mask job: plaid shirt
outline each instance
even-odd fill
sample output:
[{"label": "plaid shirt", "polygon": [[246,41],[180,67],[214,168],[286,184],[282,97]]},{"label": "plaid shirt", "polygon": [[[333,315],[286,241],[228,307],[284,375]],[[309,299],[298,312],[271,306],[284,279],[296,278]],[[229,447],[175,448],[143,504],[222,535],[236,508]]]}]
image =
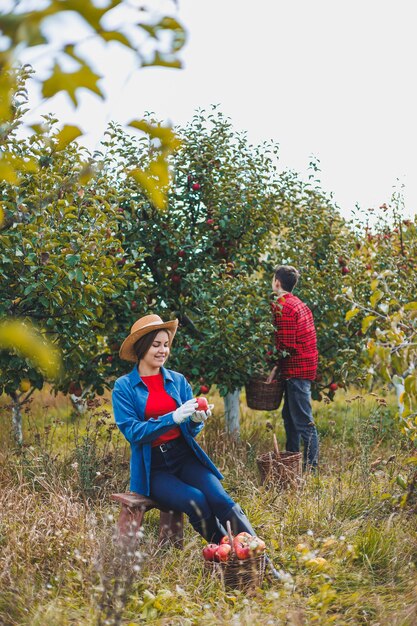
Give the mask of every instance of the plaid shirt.
[{"label": "plaid shirt", "polygon": [[276,348],[281,354],[286,351],[287,355],[283,355],[279,362],[282,379],[294,378],[298,378],[314,380],[316,376],[318,357],[316,334],[312,312],[300,299],[289,292],[271,303],[275,333]]}]

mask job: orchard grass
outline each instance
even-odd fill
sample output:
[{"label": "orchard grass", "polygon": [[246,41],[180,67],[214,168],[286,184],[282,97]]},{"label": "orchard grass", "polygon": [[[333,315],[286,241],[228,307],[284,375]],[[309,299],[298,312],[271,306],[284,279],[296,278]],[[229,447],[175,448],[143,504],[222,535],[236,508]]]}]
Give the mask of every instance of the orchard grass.
[{"label": "orchard grass", "polygon": [[129,450],[113,424],[108,395],[82,416],[76,415],[65,396],[49,396],[47,390],[35,395],[24,418],[24,448],[17,449],[9,435],[9,415],[5,398],[1,398],[0,503],[0,623],[38,626],[126,624],[189,625],[256,624],[317,624],[410,626],[417,621],[417,522],[415,513],[399,507],[393,498],[403,492],[395,480],[399,474],[407,475],[406,458],[411,455],[394,422],[395,401],[388,393],[366,394],[356,390],[338,391],[334,402],[313,404],[320,435],[322,456],[319,473],[306,476],[300,491],[284,491],[260,484],[255,456],[272,448],[272,433],[276,432],[280,446],[284,447],[284,434],[279,411],[269,413],[250,411],[241,397],[242,423],[240,443],[224,436],[221,398],[214,393],[209,398],[215,405],[214,415],[199,439],[225,475],[225,486],[244,508],[261,537],[265,539],[269,553],[281,575],[280,582],[266,577],[261,589],[252,596],[223,590],[219,581],[205,574],[201,552],[203,542],[186,523],[184,551],[157,547],[158,512],[148,512],[143,536],[135,549],[123,556],[111,539],[118,510],[108,497],[111,492],[127,489]]}]

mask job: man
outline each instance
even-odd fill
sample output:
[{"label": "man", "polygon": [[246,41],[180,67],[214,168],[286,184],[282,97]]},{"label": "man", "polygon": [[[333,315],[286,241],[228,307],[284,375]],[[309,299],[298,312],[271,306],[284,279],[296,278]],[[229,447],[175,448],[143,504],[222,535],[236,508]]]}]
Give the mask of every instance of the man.
[{"label": "man", "polygon": [[280,356],[279,361],[281,376],[284,381],[284,404],[282,412],[286,434],[286,451],[298,452],[300,448],[300,438],[304,441],[304,468],[313,470],[317,467],[319,448],[317,430],[312,416],[311,399],[311,381],[315,380],[317,370],[318,356],[315,326],[312,313],[305,303],[295,296],[292,292],[299,279],[299,273],[293,266],[283,265],[275,267],[272,288],[278,297],[271,305],[274,319],[276,347]]}]

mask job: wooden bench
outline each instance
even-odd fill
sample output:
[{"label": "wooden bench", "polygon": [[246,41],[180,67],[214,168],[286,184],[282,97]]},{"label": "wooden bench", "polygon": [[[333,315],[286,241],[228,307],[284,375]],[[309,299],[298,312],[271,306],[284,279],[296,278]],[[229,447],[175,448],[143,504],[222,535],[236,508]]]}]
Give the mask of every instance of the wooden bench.
[{"label": "wooden bench", "polygon": [[125,493],[116,493],[111,495],[111,499],[121,504],[121,510],[117,524],[119,535],[122,540],[135,535],[143,525],[143,519],[146,512],[154,508],[160,510],[159,533],[159,542],[161,545],[172,544],[179,548],[183,548],[183,513],[179,512],[166,510],[159,503],[143,495],[132,492]]}]

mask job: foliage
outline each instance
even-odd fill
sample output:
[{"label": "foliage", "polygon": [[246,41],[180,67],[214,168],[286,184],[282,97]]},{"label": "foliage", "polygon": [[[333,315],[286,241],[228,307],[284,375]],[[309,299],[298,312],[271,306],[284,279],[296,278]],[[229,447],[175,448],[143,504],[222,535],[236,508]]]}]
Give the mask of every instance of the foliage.
[{"label": "foliage", "polygon": [[[344,300],[350,303],[351,307],[346,316],[349,324],[360,324],[360,331],[366,338],[367,374],[368,384],[378,378],[395,387],[397,391],[398,405],[397,417],[400,428],[415,449],[415,442],[417,438],[417,377],[416,373],[417,353],[417,303],[414,296],[415,288],[415,275],[417,267],[417,219],[411,220],[402,218],[400,194],[394,194],[392,207],[382,206],[380,216],[372,229],[368,228],[364,232],[359,246],[355,254],[356,261],[362,268],[361,279],[345,288],[343,296]],[[417,463],[415,454],[409,459],[412,466]]]},{"label": "foliage", "polygon": [[[49,133],[48,123],[34,125],[31,140],[34,150],[18,152],[10,137],[21,122],[22,112],[20,97],[26,95],[22,79],[22,71],[18,69],[18,58],[24,49],[42,45],[46,55],[52,53],[53,66],[44,78],[36,77],[42,86],[42,96],[50,98],[62,91],[66,92],[76,107],[78,90],[82,88],[104,98],[98,82],[101,77],[93,71],[93,61],[82,56],[72,38],[67,39],[63,30],[59,46],[51,46],[50,31],[44,26],[56,17],[75,14],[103,45],[121,45],[131,50],[144,66],[181,67],[178,54],[185,42],[185,32],[180,23],[170,15],[156,17],[142,7],[136,7],[122,0],[110,0],[107,5],[99,7],[91,0],[46,0],[41,7],[30,7],[29,12],[17,2],[10,12],[0,12],[0,32],[4,40],[0,58],[0,178],[2,185],[26,187],[25,173],[32,172],[42,178],[42,169],[47,169],[52,158],[82,134],[81,129],[73,125],[64,126],[55,136],[55,142],[49,142],[51,154],[36,158],[36,151],[44,143],[45,135]],[[157,208],[165,208],[169,180],[168,155],[177,148],[178,142],[169,128],[155,128],[135,120],[132,125],[147,133],[154,141],[154,157],[146,170],[132,169],[131,174]],[[20,221],[29,207],[19,200],[15,208],[16,194],[3,195],[0,210],[0,227],[7,218],[7,213],[17,208],[15,219]],[[127,23],[114,29],[106,27],[106,18],[118,11],[127,12],[130,18]],[[72,171],[71,185],[83,187],[89,176],[88,168],[77,168]],[[35,344],[26,341],[24,332],[17,336],[17,345],[25,344],[25,351],[31,350],[36,363],[38,351]],[[76,281],[82,282],[82,267],[77,267],[74,271]],[[92,299],[98,304],[94,291],[94,285],[90,283]],[[51,292],[53,284],[50,280],[46,288]],[[68,207],[75,205],[70,203],[67,207],[66,218],[71,212]],[[66,200],[60,196],[58,203],[62,201],[61,210]],[[33,247],[29,244],[30,254],[36,254]],[[27,243],[35,233],[27,234]],[[39,226],[35,221],[31,223],[35,228]],[[41,374],[35,384],[40,385]],[[73,69],[68,70],[68,61]],[[27,66],[23,72],[28,74]]]},{"label": "foliage", "polygon": [[[44,133],[25,139],[17,139],[14,133],[9,133],[7,140],[9,149],[38,164],[37,170],[20,171],[20,184],[0,183],[1,202],[6,216],[0,239],[2,298],[0,305],[0,316],[34,321],[44,336],[63,352],[63,373],[57,384],[59,388],[68,390],[71,381],[103,389],[102,373],[107,367],[101,356],[106,350],[104,339],[106,332],[102,319],[108,301],[126,287],[126,279],[131,275],[129,263],[124,266],[122,242],[114,236],[118,226],[119,215],[113,192],[87,155],[73,143],[63,146],[61,134],[56,131],[56,119],[45,118]],[[40,390],[44,380],[44,373],[20,358],[2,352],[0,358],[2,377],[2,388],[8,393],[14,393],[23,379]],[[101,362],[93,364],[94,357]]]},{"label": "foliage", "polygon": [[[166,214],[155,211],[144,194],[139,192],[122,172],[136,159],[144,167],[152,154],[152,146],[145,141],[129,139],[114,125],[109,131],[103,168],[119,192],[119,205],[125,210],[120,224],[126,240],[126,252],[132,260],[138,248],[144,250],[143,257],[135,260],[135,265],[148,293],[145,300],[137,294],[130,304],[137,318],[151,309],[171,317],[178,317],[181,325],[181,346],[177,340],[171,365],[186,373],[197,389],[217,383],[223,395],[242,385],[265,355],[266,345],[270,343],[272,329],[268,308],[268,292],[264,292],[259,276],[261,254],[268,244],[271,224],[277,220],[273,158],[276,153],[276,146],[251,146],[244,135],[234,132],[230,121],[214,109],[211,113],[197,112],[188,126],[177,131],[183,144],[171,160],[174,177]],[[119,343],[126,331],[124,320],[132,316],[122,299],[118,305],[116,338]]]}]

